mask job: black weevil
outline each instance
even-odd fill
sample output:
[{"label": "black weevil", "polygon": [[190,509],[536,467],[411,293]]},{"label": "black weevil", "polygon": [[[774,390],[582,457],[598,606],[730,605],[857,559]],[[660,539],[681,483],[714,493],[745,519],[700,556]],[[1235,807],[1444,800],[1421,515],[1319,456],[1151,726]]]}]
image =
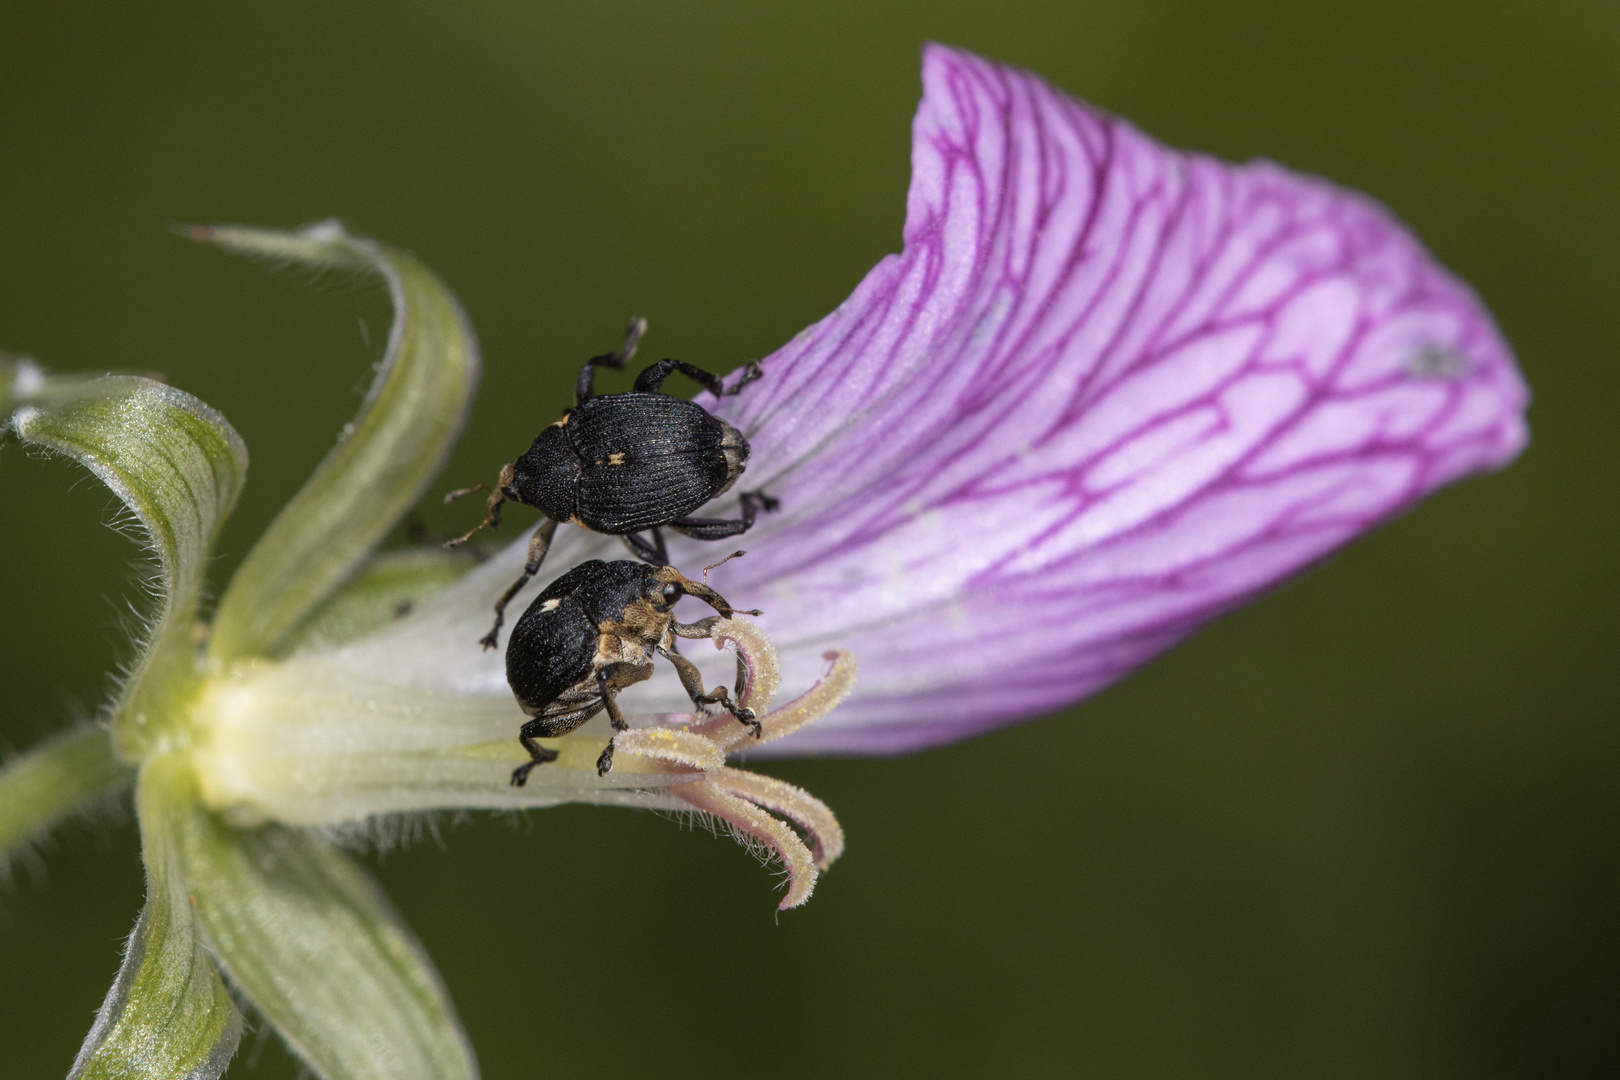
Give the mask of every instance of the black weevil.
[{"label": "black weevil", "polygon": [[[730,489],[744,470],[751,447],[741,433],[694,402],[660,393],[664,379],[677,370],[719,397],[734,395],[762,375],[758,363],[750,363],[737,383],[727,388],[720,377],[684,361],[664,359],[642,370],[630,392],[596,396],[593,383],[597,367],[625,368],[646,329],[646,320],[633,317],[620,350],[590,358],[578,373],[574,406],[536,438],[527,452],[502,468],[481,524],[446,546],[459,546],[482,528],[500,525],[502,504],[508,500],[538,509],[544,515],[531,540],[522,574],[496,602],[494,627],[481,641],[485,648],[495,648],[507,603],[539,571],[558,523],[572,523],[599,533],[620,536],[637,557],[660,566],[668,562],[661,527],[698,539],[713,540],[739,535],[751,527],[759,511],[776,509],[776,501],[758,492],[743,492],[740,519],[695,518],[687,515]],[[485,487],[480,485],[448,493],[446,502]]]},{"label": "black weevil", "polygon": [[[557,752],[538,745],[533,739],[565,736],[605,708],[615,732],[627,727],[614,698],[621,689],[651,677],[655,651],[673,662],[693,705],[720,704],[759,736],[762,729],[752,710],[733,704],[724,685],[705,693],[698,667],[671,649],[674,637],[708,638],[719,619],[735,614],[727,600],[705,585],[689,580],[673,567],[626,560],[589,560],[566,572],[543,590],[514,625],[506,655],[507,679],[520,706],[532,718],[522,726],[519,740],[533,759],[512,771],[511,784],[523,787],[533,766],[557,759]],[[672,613],[677,600],[690,593],[721,613],[687,625],[676,621]],[[614,745],[610,742],[597,761],[599,775],[611,770]]]}]

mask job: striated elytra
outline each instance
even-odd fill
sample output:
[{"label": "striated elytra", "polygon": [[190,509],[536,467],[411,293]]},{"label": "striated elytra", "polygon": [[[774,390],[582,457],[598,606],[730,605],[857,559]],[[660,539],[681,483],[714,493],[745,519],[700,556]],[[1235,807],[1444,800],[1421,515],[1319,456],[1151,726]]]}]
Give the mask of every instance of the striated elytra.
[{"label": "striated elytra", "polygon": [[[668,560],[662,527],[696,539],[717,540],[747,532],[761,510],[776,509],[776,501],[758,492],[742,492],[739,519],[697,518],[688,515],[730,489],[745,469],[751,447],[739,430],[697,404],[661,392],[666,377],[678,370],[718,397],[733,396],[762,374],[757,363],[748,364],[742,377],[728,388],[719,376],[684,361],[664,359],[643,369],[630,392],[596,396],[593,378],[598,367],[622,369],[633,356],[647,325],[644,319],[632,318],[619,351],[593,357],[582,366],[576,383],[575,405],[535,439],[526,453],[503,467],[479,525],[447,546],[458,546],[484,527],[499,527],[501,505],[510,501],[533,507],[545,516],[533,535],[522,575],[496,601],[494,626],[481,642],[487,649],[496,647],[506,604],[538,572],[559,523],[572,523],[594,532],[620,536],[633,553],[646,562],[663,566]],[[447,500],[481,489],[482,485],[449,493]]]}]

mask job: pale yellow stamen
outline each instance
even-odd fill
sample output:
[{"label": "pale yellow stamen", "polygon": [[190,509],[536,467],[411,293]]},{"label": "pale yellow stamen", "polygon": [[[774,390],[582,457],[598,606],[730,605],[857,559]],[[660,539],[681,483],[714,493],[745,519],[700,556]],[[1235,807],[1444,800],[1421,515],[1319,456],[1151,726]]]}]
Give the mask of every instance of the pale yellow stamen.
[{"label": "pale yellow stamen", "polygon": [[845,840],[843,831],[835,815],[827,805],[806,791],[773,777],[728,767],[710,776],[709,781],[730,793],[787,818],[797,824],[810,838],[815,865],[824,870],[843,853]]},{"label": "pale yellow stamen", "polygon": [[638,755],[674,765],[691,767],[710,773],[725,769],[725,757],[721,748],[712,740],[692,731],[672,728],[641,728],[618,733],[614,738],[615,753]]},{"label": "pale yellow stamen", "polygon": [[695,809],[725,821],[740,833],[756,838],[768,846],[781,861],[789,876],[788,891],[778,906],[781,911],[803,904],[813,892],[818,872],[812,853],[795,832],[783,822],[749,802],[722,789],[717,782],[706,780],[680,786],[679,797]]},{"label": "pale yellow stamen", "polygon": [[781,683],[781,673],[776,650],[769,638],[753,624],[739,619],[728,619],[717,622],[710,636],[718,650],[729,644],[735,648],[741,665],[743,683],[737,702],[759,714],[765,714]]},{"label": "pale yellow stamen", "polygon": [[[780,859],[790,879],[787,894],[780,905],[783,910],[800,905],[811,895],[820,869],[825,869],[844,852],[844,833],[831,809],[806,791],[777,779],[725,766],[726,750],[742,749],[791,734],[831,711],[850,693],[856,675],[853,655],[840,649],[823,654],[832,664],[825,677],[781,709],[770,711],[770,702],[782,682],[776,652],[769,639],[751,623],[726,619],[716,625],[712,635],[717,647],[734,646],[742,675],[737,701],[759,714],[763,737],[755,742],[748,727],[726,713],[702,719],[688,727],[650,727],[621,732],[613,739],[617,753],[637,755],[650,765],[701,769],[705,775],[700,781],[670,786],[666,794],[725,822],[741,836],[753,838]],[[772,813],[788,818],[807,835],[809,846],[790,826]]]},{"label": "pale yellow stamen", "polygon": [[712,740],[724,750],[745,749],[779,739],[826,715],[840,704],[853,688],[857,666],[852,653],[844,650],[832,650],[822,655],[833,664],[827,674],[807,691],[780,709],[769,712],[760,718],[762,729],[761,737],[755,740],[750,729],[727,715],[719,716],[693,729]]}]

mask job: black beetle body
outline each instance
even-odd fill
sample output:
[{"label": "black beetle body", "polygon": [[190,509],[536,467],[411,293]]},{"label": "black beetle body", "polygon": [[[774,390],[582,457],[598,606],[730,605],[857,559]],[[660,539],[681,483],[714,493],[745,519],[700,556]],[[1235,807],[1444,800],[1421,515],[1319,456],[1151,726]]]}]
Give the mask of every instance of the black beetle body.
[{"label": "black beetle body", "polygon": [[510,480],[503,474],[503,486],[512,489],[518,502],[537,508],[553,521],[578,524],[594,532],[624,536],[668,525],[682,531],[689,528],[682,519],[708,501],[728,491],[744,470],[750,447],[739,431],[693,402],[656,392],[633,392],[588,398],[539,435],[526,453],[511,464]]},{"label": "black beetle body", "polygon": [[[507,602],[539,571],[558,523],[572,523],[595,532],[622,537],[633,553],[649,563],[667,564],[667,552],[660,529],[667,527],[695,539],[715,540],[738,535],[750,528],[759,511],[776,509],[776,501],[756,491],[741,494],[741,517],[732,520],[689,517],[692,512],[730,489],[743,472],[751,449],[744,435],[696,403],[661,393],[662,383],[678,370],[718,396],[732,396],[761,375],[757,364],[749,364],[742,378],[728,389],[720,377],[683,361],[664,359],[642,371],[630,392],[596,396],[593,377],[597,367],[624,368],[646,328],[645,320],[633,319],[619,351],[591,358],[580,370],[573,408],[542,432],[522,456],[503,467],[480,526],[446,546],[457,546],[485,526],[499,527],[501,506],[509,500],[538,509],[544,516],[532,539],[522,574],[496,603],[494,627],[481,643],[494,649]],[[453,491],[447,501],[476,489]]]},{"label": "black beetle body", "polygon": [[[605,708],[616,732],[627,727],[614,699],[621,689],[651,677],[655,652],[672,661],[695,707],[718,703],[759,734],[761,729],[752,711],[733,704],[724,685],[705,693],[698,668],[671,648],[671,637],[708,638],[719,618],[735,614],[728,602],[708,587],[688,579],[672,567],[625,560],[607,562],[590,559],[564,574],[539,594],[514,626],[506,654],[507,680],[520,706],[532,719],[523,725],[519,738],[532,760],[515,769],[510,782],[521,787],[535,765],[556,759],[557,753],[534,742],[535,738],[556,738],[571,732]],[[681,596],[690,594],[710,604],[720,614],[687,625],[674,620],[673,608]],[[610,742],[597,762],[600,775],[611,770],[614,745]]]}]

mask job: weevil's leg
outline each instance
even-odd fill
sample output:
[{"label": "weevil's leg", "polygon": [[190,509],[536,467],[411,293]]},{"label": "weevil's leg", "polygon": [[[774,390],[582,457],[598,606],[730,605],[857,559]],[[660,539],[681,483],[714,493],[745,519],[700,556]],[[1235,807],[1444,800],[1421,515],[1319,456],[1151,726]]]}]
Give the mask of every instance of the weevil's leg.
[{"label": "weevil's leg", "polygon": [[532,760],[514,769],[510,782],[512,786],[521,787],[525,785],[528,775],[536,765],[554,761],[560,756],[557,751],[540,746],[533,740],[537,737],[551,737],[555,735],[544,717],[527,721],[520,730],[519,741],[530,754]]},{"label": "weevil's leg", "polygon": [[597,367],[607,367],[621,371],[635,354],[640,339],[646,332],[647,322],[644,318],[636,316],[631,318],[627,327],[624,343],[615,352],[591,357],[581,368],[576,382],[575,403],[576,407],[594,396],[594,375]]},{"label": "weevil's leg", "polygon": [[[486,504],[486,515],[480,523],[464,535],[446,542],[444,546],[450,549],[457,548],[485,527],[498,528],[501,522],[500,508],[505,501],[517,501],[512,486],[515,478],[514,463],[507,463],[500,472],[497,483]],[[447,504],[462,496],[487,487],[481,484],[468,488],[458,489],[447,494],[444,500]]]},{"label": "weevil's leg", "polygon": [[740,493],[741,518],[737,519],[683,518],[667,523],[668,527],[690,538],[704,540],[716,540],[742,534],[752,527],[760,511],[774,511],[780,507],[779,500],[756,491]]},{"label": "weevil's leg", "polygon": [[691,639],[709,639],[713,637],[714,627],[721,621],[722,617],[717,615],[704,618],[688,624],[673,621],[670,626],[671,633],[677,637]]},{"label": "weevil's leg", "polygon": [[633,388],[634,392],[657,392],[670,374],[679,371],[716,396],[721,397],[735,395],[745,386],[761,377],[762,371],[757,362],[751,362],[745,367],[744,374],[732,387],[726,388],[722,377],[685,361],[666,358],[644,369],[637,378]]},{"label": "weevil's leg", "polygon": [[479,641],[485,650],[497,648],[499,631],[504,621],[504,610],[511,600],[537,573],[547,553],[558,522],[549,518],[543,518],[531,538],[523,571],[513,584],[503,593],[494,606],[495,618],[491,631]]},{"label": "weevil's leg", "polygon": [[[597,680],[609,717],[610,724],[615,732],[629,730],[629,725],[625,720],[616,702],[617,689],[609,685],[609,681],[620,665],[614,664],[607,664],[597,671]],[[597,761],[598,776],[606,775],[612,768],[614,753],[614,744],[611,739]]]},{"label": "weevil's leg", "polygon": [[656,527],[646,531],[651,537],[650,541],[641,533],[632,533],[621,536],[621,540],[638,559],[653,565],[668,565],[668,557],[666,544],[660,530]]},{"label": "weevil's leg", "polygon": [[727,687],[721,685],[710,691],[705,692],[700,671],[690,660],[659,646],[658,651],[675,666],[683,686],[694,705],[701,709],[705,705],[718,703],[726,708],[740,723],[751,728],[755,738],[762,738],[763,728],[752,709],[739,706],[731,701]]},{"label": "weevil's leg", "polygon": [[717,540],[739,535],[747,531],[751,524],[748,520],[737,519],[682,518],[667,523],[667,527],[690,538],[702,540]]}]

